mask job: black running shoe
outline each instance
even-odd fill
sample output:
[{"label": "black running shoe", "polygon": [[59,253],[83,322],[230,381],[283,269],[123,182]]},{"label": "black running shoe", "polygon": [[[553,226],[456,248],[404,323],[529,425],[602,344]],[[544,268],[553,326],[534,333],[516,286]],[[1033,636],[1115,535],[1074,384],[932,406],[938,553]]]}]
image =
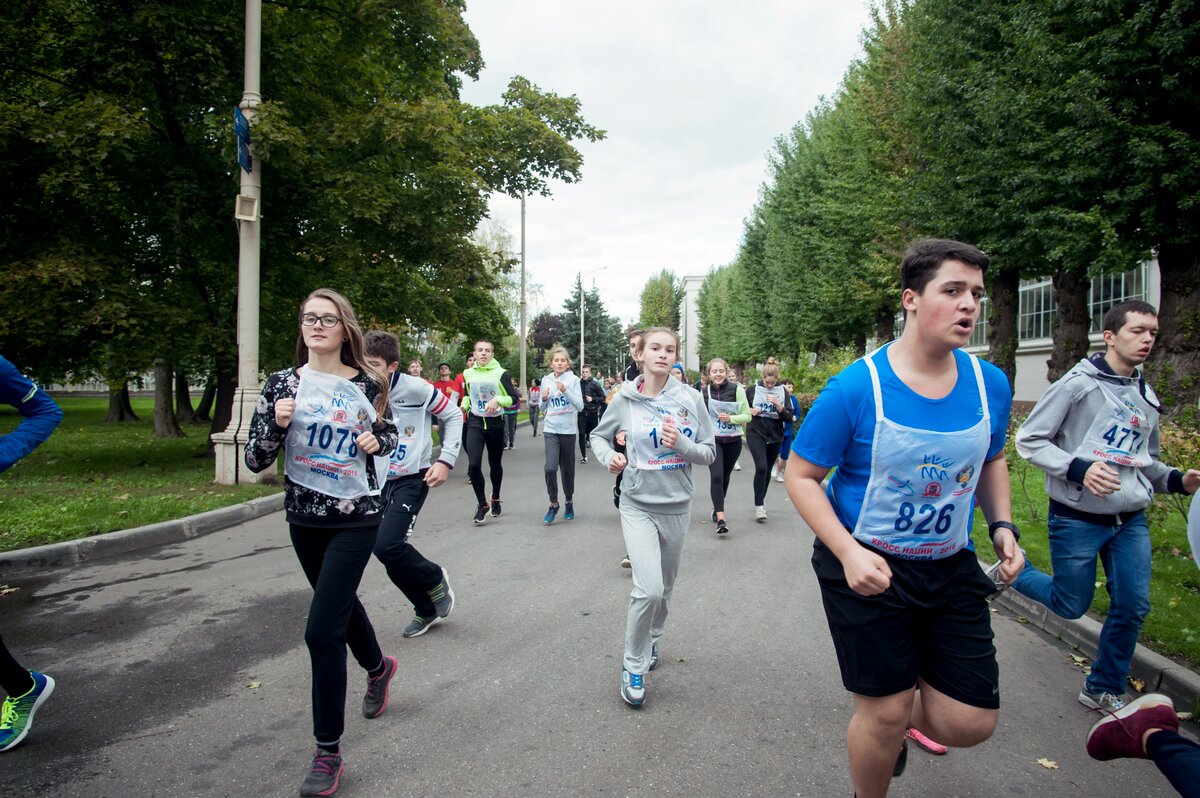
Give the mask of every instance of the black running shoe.
[{"label": "black running shoe", "polygon": [[374,678],[368,677],[367,689],[363,699],[363,716],[369,719],[378,718],[387,708],[390,682],[397,671],[398,663],[395,657],[385,656],[383,662],[384,668],[381,674]]},{"label": "black running shoe", "polygon": [[729,530],[725,520],[722,519],[717,522],[716,534],[721,535],[728,534]]},{"label": "black running shoe", "polygon": [[898,778],[904,773],[907,762],[907,755],[908,751],[907,740],[902,743],[902,747],[895,764],[893,771],[893,778]]},{"label": "black running shoe", "polygon": [[299,796],[328,796],[336,793],[344,766],[343,760],[340,754],[333,754],[318,748],[314,755],[310,770],[300,787]]},{"label": "black running shoe", "polygon": [[501,506],[501,502],[499,498],[493,498],[490,505],[491,513],[492,517],[499,517],[502,511]]},{"label": "black running shoe", "polygon": [[476,525],[482,525],[484,522],[489,508],[487,504],[483,504],[477,508],[474,515],[473,522]]}]

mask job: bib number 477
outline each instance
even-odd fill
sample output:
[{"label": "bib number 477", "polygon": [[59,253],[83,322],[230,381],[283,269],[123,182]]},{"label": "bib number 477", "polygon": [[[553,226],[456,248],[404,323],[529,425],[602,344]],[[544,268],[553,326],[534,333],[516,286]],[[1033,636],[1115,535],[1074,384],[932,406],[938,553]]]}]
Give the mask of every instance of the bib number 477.
[{"label": "bib number 477", "polygon": [[907,532],[911,530],[913,534],[927,534],[933,532],[939,534],[945,534],[950,531],[953,521],[951,516],[955,505],[947,503],[940,510],[932,504],[923,504],[918,507],[910,502],[903,502],[899,508],[899,513],[894,523],[894,529],[898,532]]}]

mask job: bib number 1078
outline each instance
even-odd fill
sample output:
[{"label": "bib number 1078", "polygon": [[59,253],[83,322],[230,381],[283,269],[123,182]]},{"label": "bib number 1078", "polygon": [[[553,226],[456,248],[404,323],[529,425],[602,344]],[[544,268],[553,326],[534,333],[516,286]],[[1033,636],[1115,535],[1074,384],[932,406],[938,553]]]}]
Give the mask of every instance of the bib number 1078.
[{"label": "bib number 1078", "polygon": [[358,449],[350,428],[334,428],[329,424],[321,425],[314,423],[304,429],[309,432],[308,447],[313,448],[318,446],[322,449],[328,450],[334,442],[335,436],[337,439],[336,454],[341,454],[344,445],[349,441],[349,446],[347,451],[348,457],[357,457]]},{"label": "bib number 1078", "polygon": [[938,534],[945,534],[951,530],[954,504],[945,504],[940,511],[932,504],[922,504],[919,508],[911,502],[902,502],[899,508],[899,513],[894,523],[894,529],[898,532],[907,532],[911,530],[913,534],[927,534],[932,531]]}]

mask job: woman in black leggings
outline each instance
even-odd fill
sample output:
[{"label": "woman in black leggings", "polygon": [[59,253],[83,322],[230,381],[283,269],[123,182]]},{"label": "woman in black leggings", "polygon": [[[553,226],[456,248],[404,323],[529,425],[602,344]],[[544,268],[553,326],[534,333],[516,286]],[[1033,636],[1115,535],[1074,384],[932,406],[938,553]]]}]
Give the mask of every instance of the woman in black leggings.
[{"label": "woman in black leggings", "polygon": [[771,357],[762,370],[762,379],[747,392],[752,418],[746,429],[747,444],[755,467],[753,485],[756,522],[766,522],[765,498],[771,477],[771,468],[778,457],[786,425],[791,423],[793,416],[791,399],[785,387],[779,383],[780,367]]},{"label": "woman in black leggings", "polygon": [[330,289],[317,289],[300,306],[297,366],[276,372],[267,378],[254,414],[245,451],[245,463],[255,473],[270,467],[282,450],[285,458],[285,509],[293,547],[313,591],[304,637],[311,658],[313,716],[316,751],[299,795],[324,796],[335,794],[344,765],[340,751],[347,690],[347,647],[368,677],[362,710],[366,718],[377,718],[386,710],[389,684],[397,669],[397,659],[383,655],[369,619],[356,594],[375,545],[382,507],[380,489],[389,469],[385,455],[397,446],[398,434],[395,425],[387,419],[388,381],[364,362],[363,335],[348,300]]},{"label": "woman in black leggings", "polygon": [[717,525],[717,534],[722,535],[729,533],[725,518],[724,500],[728,490],[730,477],[741,451],[742,443],[742,427],[752,418],[744,389],[741,385],[728,380],[728,365],[723,359],[713,358],[708,365],[709,382],[702,394],[712,421],[715,439],[716,458],[710,466],[710,492],[713,508],[712,519]]}]

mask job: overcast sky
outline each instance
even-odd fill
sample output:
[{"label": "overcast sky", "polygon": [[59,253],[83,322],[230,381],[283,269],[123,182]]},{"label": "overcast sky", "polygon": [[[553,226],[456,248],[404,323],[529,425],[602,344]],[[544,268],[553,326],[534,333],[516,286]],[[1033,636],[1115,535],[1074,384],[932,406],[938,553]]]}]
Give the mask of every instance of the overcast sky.
[{"label": "overcast sky", "polygon": [[[586,121],[608,132],[605,141],[579,145],[585,159],[582,180],[574,185],[555,183],[552,197],[527,200],[527,273],[543,287],[541,306],[558,312],[578,273],[606,267],[584,280],[597,285],[607,308],[624,322],[637,320],[639,294],[648,277],[665,267],[680,276],[705,273],[735,257],[744,221],[756,200],[775,139],[791,130],[823,97],[834,94],[850,62],[861,55],[860,34],[870,18],[867,0],[751,0],[742,4],[715,0],[610,0],[601,3],[572,0],[469,0],[466,20],[480,43],[486,66],[478,82],[465,84],[464,99],[478,105],[497,103],[511,76],[521,74],[545,90],[579,97]],[[520,203],[497,195],[492,202],[492,218],[509,228],[519,249]]]}]

